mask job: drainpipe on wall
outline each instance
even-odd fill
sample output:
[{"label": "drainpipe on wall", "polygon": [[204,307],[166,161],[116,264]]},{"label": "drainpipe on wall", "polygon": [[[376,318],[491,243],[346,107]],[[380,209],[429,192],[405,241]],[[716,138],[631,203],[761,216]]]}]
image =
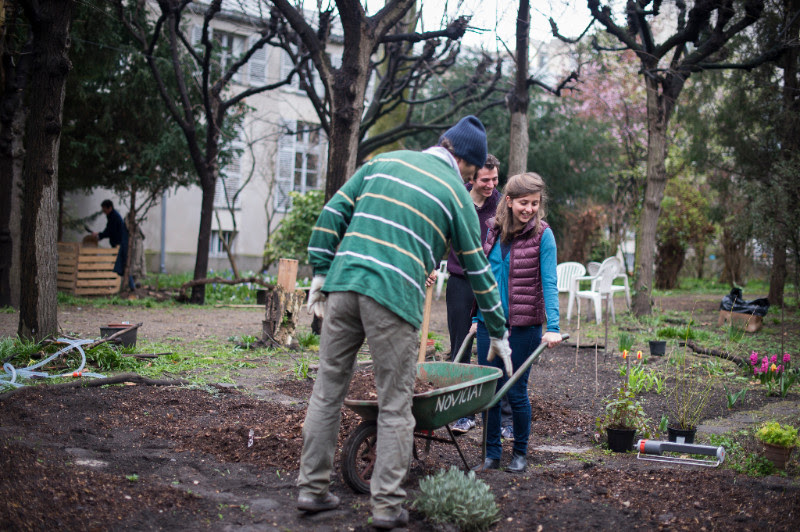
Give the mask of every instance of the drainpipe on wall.
[{"label": "drainpipe on wall", "polygon": [[166,200],[167,198],[166,191],[163,191],[161,199],[161,231],[160,254],[160,273],[166,273],[165,257],[166,253],[165,245],[166,235]]}]

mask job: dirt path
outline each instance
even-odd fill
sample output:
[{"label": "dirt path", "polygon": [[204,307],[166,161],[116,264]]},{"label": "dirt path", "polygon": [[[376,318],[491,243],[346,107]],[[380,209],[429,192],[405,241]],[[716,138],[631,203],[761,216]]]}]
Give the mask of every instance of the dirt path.
[{"label": "dirt path", "polygon": [[[339,509],[310,517],[295,510],[297,463],[302,442],[301,426],[313,382],[279,377],[266,363],[236,374],[239,390],[224,388],[209,391],[174,387],[123,386],[77,389],[31,388],[0,401],[0,530],[14,530],[368,530],[369,498],[346,487],[338,470],[334,473],[332,490],[343,499]],[[797,530],[800,526],[800,466],[795,456],[786,476],[751,477],[730,471],[638,461],[635,454],[609,454],[594,443],[594,419],[602,412],[602,398],[619,383],[617,359],[600,357],[595,370],[593,350],[549,349],[531,373],[532,428],[528,470],[520,476],[499,471],[482,474],[500,506],[501,520],[492,530],[648,529],[691,530]],[[98,336],[100,324],[115,321],[145,322],[138,337],[154,341],[185,341],[259,334],[263,312],[239,308],[69,308],[59,309],[62,331],[89,337]],[[728,412],[722,393],[713,394],[701,435],[748,426],[761,417],[776,415],[800,425],[797,391],[783,401],[752,390],[745,403]],[[413,501],[421,477],[452,465],[463,467],[454,446],[434,443],[430,453],[413,462],[405,487]],[[458,438],[469,462],[479,462],[481,436],[480,428]],[[447,343],[444,300],[434,302],[431,329]],[[698,321],[715,320],[716,302],[710,299],[679,304],[694,307]],[[649,417],[658,419],[667,401],[663,395],[643,393]],[[361,418],[346,409],[340,435],[337,466],[343,443]],[[410,530],[450,530],[435,526],[412,509]],[[0,335],[15,334],[16,314],[0,314]],[[506,441],[502,466],[509,461],[510,443]],[[301,327],[308,327],[308,316],[303,312]]]}]

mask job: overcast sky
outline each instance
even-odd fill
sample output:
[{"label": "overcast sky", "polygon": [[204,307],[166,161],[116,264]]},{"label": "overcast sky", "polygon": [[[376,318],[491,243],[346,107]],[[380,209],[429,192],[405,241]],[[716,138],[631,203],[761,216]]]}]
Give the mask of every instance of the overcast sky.
[{"label": "overcast sky", "polygon": [[[513,51],[515,38],[518,3],[505,0],[463,0],[459,1],[447,0],[422,0],[423,8],[423,19],[426,31],[431,31],[441,26],[442,15],[446,12],[449,20],[460,14],[472,15],[471,26],[486,29],[483,33],[468,32],[463,41],[470,46],[481,46],[488,50],[504,49],[501,39]],[[558,24],[562,34],[569,36],[576,36],[581,33],[590,20],[585,0],[531,0],[531,29],[530,36],[532,40],[545,41],[551,38],[550,27],[547,19],[552,16]]]}]

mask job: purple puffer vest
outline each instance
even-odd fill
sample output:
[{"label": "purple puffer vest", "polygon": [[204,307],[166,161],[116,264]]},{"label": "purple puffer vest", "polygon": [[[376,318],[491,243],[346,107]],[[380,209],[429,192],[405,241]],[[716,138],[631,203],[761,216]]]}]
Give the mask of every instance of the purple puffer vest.
[{"label": "purple puffer vest", "polygon": [[[509,325],[514,326],[524,326],[541,325],[545,322],[546,318],[540,267],[540,243],[544,230],[550,226],[544,221],[539,221],[539,231],[534,234],[535,220],[531,220],[523,231],[512,242],[510,251],[508,291],[509,295]],[[494,226],[494,218],[488,222],[490,228],[484,246],[484,252],[488,256],[498,238],[498,233]]]}]

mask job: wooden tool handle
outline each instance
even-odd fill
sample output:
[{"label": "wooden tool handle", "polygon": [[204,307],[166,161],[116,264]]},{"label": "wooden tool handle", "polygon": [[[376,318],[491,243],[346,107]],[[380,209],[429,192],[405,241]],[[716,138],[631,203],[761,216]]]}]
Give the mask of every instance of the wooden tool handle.
[{"label": "wooden tool handle", "polygon": [[433,285],[427,287],[423,318],[421,330],[421,338],[418,359],[419,363],[424,362],[426,356],[427,346],[427,340],[429,325],[432,304],[433,294]]}]

